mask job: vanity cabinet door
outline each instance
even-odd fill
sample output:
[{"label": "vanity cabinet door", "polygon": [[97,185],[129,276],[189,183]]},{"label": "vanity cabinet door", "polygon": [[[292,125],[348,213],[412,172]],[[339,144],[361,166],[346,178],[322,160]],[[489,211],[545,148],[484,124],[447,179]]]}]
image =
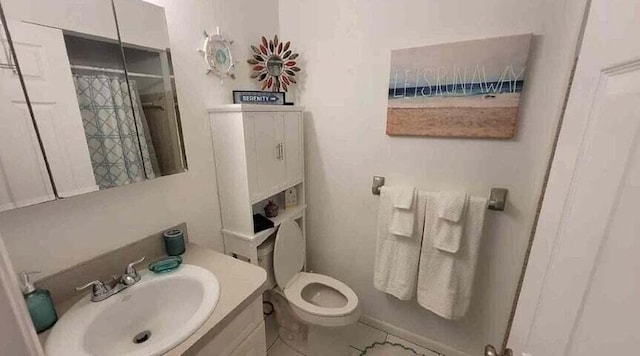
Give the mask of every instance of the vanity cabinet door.
[{"label": "vanity cabinet door", "polygon": [[230,356],[264,356],[267,354],[266,335],[265,324],[263,320],[258,327],[254,330]]},{"label": "vanity cabinet door", "polygon": [[285,168],[283,138],[283,115],[280,113],[266,112],[258,112],[254,113],[247,113],[253,121],[256,157],[256,177],[258,192],[257,194],[251,194],[253,198],[263,199],[268,196],[278,191],[285,184]]},{"label": "vanity cabinet door", "polygon": [[188,354],[198,356],[262,356],[266,354],[266,344],[265,329],[262,310],[262,296],[260,295],[235,317],[207,343],[202,346],[203,340],[206,336],[201,339],[199,343],[199,350],[189,350]]},{"label": "vanity cabinet door", "polygon": [[283,125],[284,123],[284,157],[286,168],[286,180],[285,187],[290,187],[303,181],[304,172],[303,161],[303,149],[302,118],[300,113],[296,112],[286,112],[284,115]]}]

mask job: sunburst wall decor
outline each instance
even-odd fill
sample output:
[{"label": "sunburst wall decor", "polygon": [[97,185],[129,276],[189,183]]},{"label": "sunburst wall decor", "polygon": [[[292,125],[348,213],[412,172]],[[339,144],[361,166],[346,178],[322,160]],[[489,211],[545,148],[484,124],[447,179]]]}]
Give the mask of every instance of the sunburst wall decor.
[{"label": "sunburst wall decor", "polygon": [[297,83],[296,78],[296,74],[302,70],[297,65],[296,59],[300,55],[292,51],[290,42],[283,43],[279,41],[277,34],[272,40],[267,40],[263,35],[261,42],[258,46],[250,46],[253,52],[252,57],[247,60],[252,67],[253,72],[250,78],[254,78],[261,82],[261,89],[266,91],[266,89],[277,92],[281,90],[286,92],[291,84]]}]

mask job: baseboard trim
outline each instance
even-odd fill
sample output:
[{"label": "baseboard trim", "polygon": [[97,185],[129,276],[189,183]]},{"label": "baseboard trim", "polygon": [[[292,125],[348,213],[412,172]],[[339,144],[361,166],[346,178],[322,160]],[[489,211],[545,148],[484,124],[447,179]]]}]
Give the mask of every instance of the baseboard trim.
[{"label": "baseboard trim", "polygon": [[430,349],[446,356],[473,356],[451,347],[427,338],[413,333],[406,330],[366,315],[362,315],[359,321],[370,326],[386,332],[428,349]]}]

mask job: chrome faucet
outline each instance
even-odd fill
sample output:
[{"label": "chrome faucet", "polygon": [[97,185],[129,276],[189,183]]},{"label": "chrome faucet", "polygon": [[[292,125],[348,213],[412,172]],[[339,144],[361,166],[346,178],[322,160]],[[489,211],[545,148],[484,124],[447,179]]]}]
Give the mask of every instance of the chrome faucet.
[{"label": "chrome faucet", "polygon": [[135,267],[137,264],[141,263],[145,260],[145,256],[140,259],[128,264],[123,274],[119,277],[114,278],[118,281],[114,287],[112,287],[99,280],[92,281],[83,286],[74,288],[77,291],[83,290],[92,286],[91,302],[100,302],[139,282],[141,278]]}]

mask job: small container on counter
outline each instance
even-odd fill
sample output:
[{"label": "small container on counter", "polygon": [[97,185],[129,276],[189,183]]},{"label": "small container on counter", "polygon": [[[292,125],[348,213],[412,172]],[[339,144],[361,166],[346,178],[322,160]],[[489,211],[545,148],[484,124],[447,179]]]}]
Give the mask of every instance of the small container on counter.
[{"label": "small container on counter", "polygon": [[164,239],[165,248],[167,255],[172,256],[177,256],[182,255],[185,251],[185,245],[184,234],[182,230],[176,229],[171,229],[163,233]]},{"label": "small container on counter", "polygon": [[57,314],[49,291],[45,289],[36,289],[29,277],[30,274],[40,273],[38,272],[22,272],[19,274],[22,292],[32,321],[37,333],[40,333],[52,327],[58,320]]}]

